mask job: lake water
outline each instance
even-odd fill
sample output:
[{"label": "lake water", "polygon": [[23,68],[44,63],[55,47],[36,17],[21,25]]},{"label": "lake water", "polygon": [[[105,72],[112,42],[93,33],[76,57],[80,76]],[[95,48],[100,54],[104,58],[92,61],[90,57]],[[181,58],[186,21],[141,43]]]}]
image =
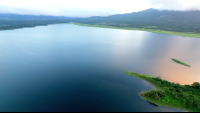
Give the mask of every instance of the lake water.
[{"label": "lake water", "polygon": [[[139,111],[141,112],[146,111],[182,111],[170,108],[158,107],[143,100],[138,95],[139,92],[156,89],[148,83],[123,73],[126,70],[143,74],[148,74],[152,76],[160,76],[164,79],[172,82],[184,84],[191,84],[194,82],[200,82],[200,39],[194,38],[186,38],[178,36],[166,35],[140,31],[134,31],[114,29],[86,27],[68,24],[60,24],[56,25],[42,26],[31,28],[25,28],[21,29],[0,31],[0,111],[86,111],[130,111],[134,112]],[[191,65],[191,68],[173,62],[170,58],[174,58]]]}]

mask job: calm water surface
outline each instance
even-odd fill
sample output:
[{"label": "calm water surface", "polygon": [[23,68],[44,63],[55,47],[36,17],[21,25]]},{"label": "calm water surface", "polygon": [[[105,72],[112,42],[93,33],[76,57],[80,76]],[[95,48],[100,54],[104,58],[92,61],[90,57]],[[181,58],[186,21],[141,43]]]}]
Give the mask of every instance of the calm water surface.
[{"label": "calm water surface", "polygon": [[[166,35],[140,31],[134,31],[76,26],[68,24],[60,24],[56,25],[43,26],[32,28],[28,28],[13,30],[0,31],[0,111],[136,111],[182,111],[180,110],[155,106],[141,99],[138,95],[139,92],[155,89],[149,83],[130,76],[122,72],[125,70],[155,76],[161,76],[162,78],[172,82],[184,84],[190,84],[194,82],[200,82],[200,39],[194,38],[186,38],[178,36]],[[191,68],[174,63],[170,58],[174,58],[191,65]]]}]

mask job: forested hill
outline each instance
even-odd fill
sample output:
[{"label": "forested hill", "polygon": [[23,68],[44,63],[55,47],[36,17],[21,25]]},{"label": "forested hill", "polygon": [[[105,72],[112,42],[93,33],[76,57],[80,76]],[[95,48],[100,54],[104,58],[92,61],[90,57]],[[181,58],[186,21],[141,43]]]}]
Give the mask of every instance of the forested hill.
[{"label": "forested hill", "polygon": [[[39,25],[46,25],[56,23],[65,23],[72,22],[86,24],[98,26],[114,27],[121,28],[136,28],[147,31],[158,32],[158,33],[163,30],[164,31],[183,32],[187,34],[183,36],[188,36],[188,34],[198,34],[196,35],[192,35],[189,37],[199,37],[200,39],[200,11],[174,11],[164,10],[148,9],[143,11],[126,14],[121,14],[104,17],[100,17],[80,18],[73,18],[61,16],[41,16],[43,15],[38,16],[28,15],[6,14],[0,14],[0,30],[13,29],[27,27],[31,27]],[[171,33],[166,33],[169,34]]]},{"label": "forested hill", "polygon": [[67,23],[77,19],[81,19],[79,18],[75,18],[60,16],[51,16],[37,15],[39,16],[33,15],[26,15],[10,14],[0,14],[0,30],[7,30],[20,28],[29,27],[34,27],[40,25],[45,25],[59,23]]},{"label": "forested hill", "polygon": [[49,20],[52,19],[50,20],[55,19],[70,19],[70,17],[58,16],[51,16],[37,15],[26,15],[12,14],[0,14],[0,21],[5,20],[10,20],[14,21],[15,19],[15,21],[20,20],[27,20],[25,21],[30,20]]},{"label": "forested hill", "polygon": [[200,11],[178,11],[160,10],[152,9],[148,9],[140,12],[136,12],[127,14],[123,14],[115,15],[104,17],[92,17],[85,19],[80,19],[76,22],[83,23],[96,25],[94,24],[103,25],[107,25],[115,27],[122,27],[141,28],[154,29],[170,31],[183,32],[191,32],[200,33]]}]

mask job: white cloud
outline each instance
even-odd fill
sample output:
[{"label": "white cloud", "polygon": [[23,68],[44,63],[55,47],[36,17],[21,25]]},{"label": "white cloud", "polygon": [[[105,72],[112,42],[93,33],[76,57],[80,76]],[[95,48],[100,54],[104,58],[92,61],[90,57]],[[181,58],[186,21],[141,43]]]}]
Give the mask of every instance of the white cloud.
[{"label": "white cloud", "polygon": [[65,16],[78,17],[99,16],[106,16],[115,14],[119,14],[135,12],[147,9],[152,7],[155,8],[160,9],[181,10],[200,9],[200,0],[0,0],[0,13],[12,13],[21,14],[40,15],[44,15]]},{"label": "white cloud", "polygon": [[179,10],[183,11],[190,10],[200,10],[200,0],[148,0],[149,6],[150,4],[152,8],[160,9],[175,10]]},{"label": "white cloud", "polygon": [[65,16],[82,17],[95,16],[106,16],[116,14],[130,13],[133,12],[138,11],[149,8],[146,3],[145,0],[140,0],[140,2],[135,0],[86,0],[0,0],[0,13],[12,13],[23,14],[42,15],[46,15]]}]

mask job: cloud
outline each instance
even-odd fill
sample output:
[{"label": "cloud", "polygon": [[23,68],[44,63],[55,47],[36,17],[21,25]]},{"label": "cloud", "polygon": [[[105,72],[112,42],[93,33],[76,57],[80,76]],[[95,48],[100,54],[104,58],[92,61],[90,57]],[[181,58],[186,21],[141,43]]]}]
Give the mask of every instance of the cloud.
[{"label": "cloud", "polygon": [[48,15],[59,16],[80,17],[101,16],[105,16],[117,14],[121,14],[135,12],[143,10],[150,8],[162,9],[175,10],[200,10],[200,0],[0,0],[0,13],[7,13],[35,15]]},{"label": "cloud", "polygon": [[14,6],[10,7],[8,6],[4,6],[0,5],[0,13],[18,14],[35,15],[45,15],[62,16],[78,17],[82,17],[99,16],[106,16],[121,13],[119,10],[105,9],[100,9],[84,8],[71,8],[55,7],[37,7],[39,8],[31,7],[18,7]]},{"label": "cloud", "polygon": [[0,13],[10,13],[21,14],[40,15],[46,15],[63,16],[80,17],[99,16],[105,16],[117,14],[129,13],[143,10],[148,8],[146,2],[143,2],[147,0],[143,0],[137,1],[135,0],[0,0]]},{"label": "cloud", "polygon": [[149,0],[146,2],[150,3],[148,4],[151,5],[152,8],[160,9],[173,10],[187,11],[188,10],[200,10],[200,0]]}]

